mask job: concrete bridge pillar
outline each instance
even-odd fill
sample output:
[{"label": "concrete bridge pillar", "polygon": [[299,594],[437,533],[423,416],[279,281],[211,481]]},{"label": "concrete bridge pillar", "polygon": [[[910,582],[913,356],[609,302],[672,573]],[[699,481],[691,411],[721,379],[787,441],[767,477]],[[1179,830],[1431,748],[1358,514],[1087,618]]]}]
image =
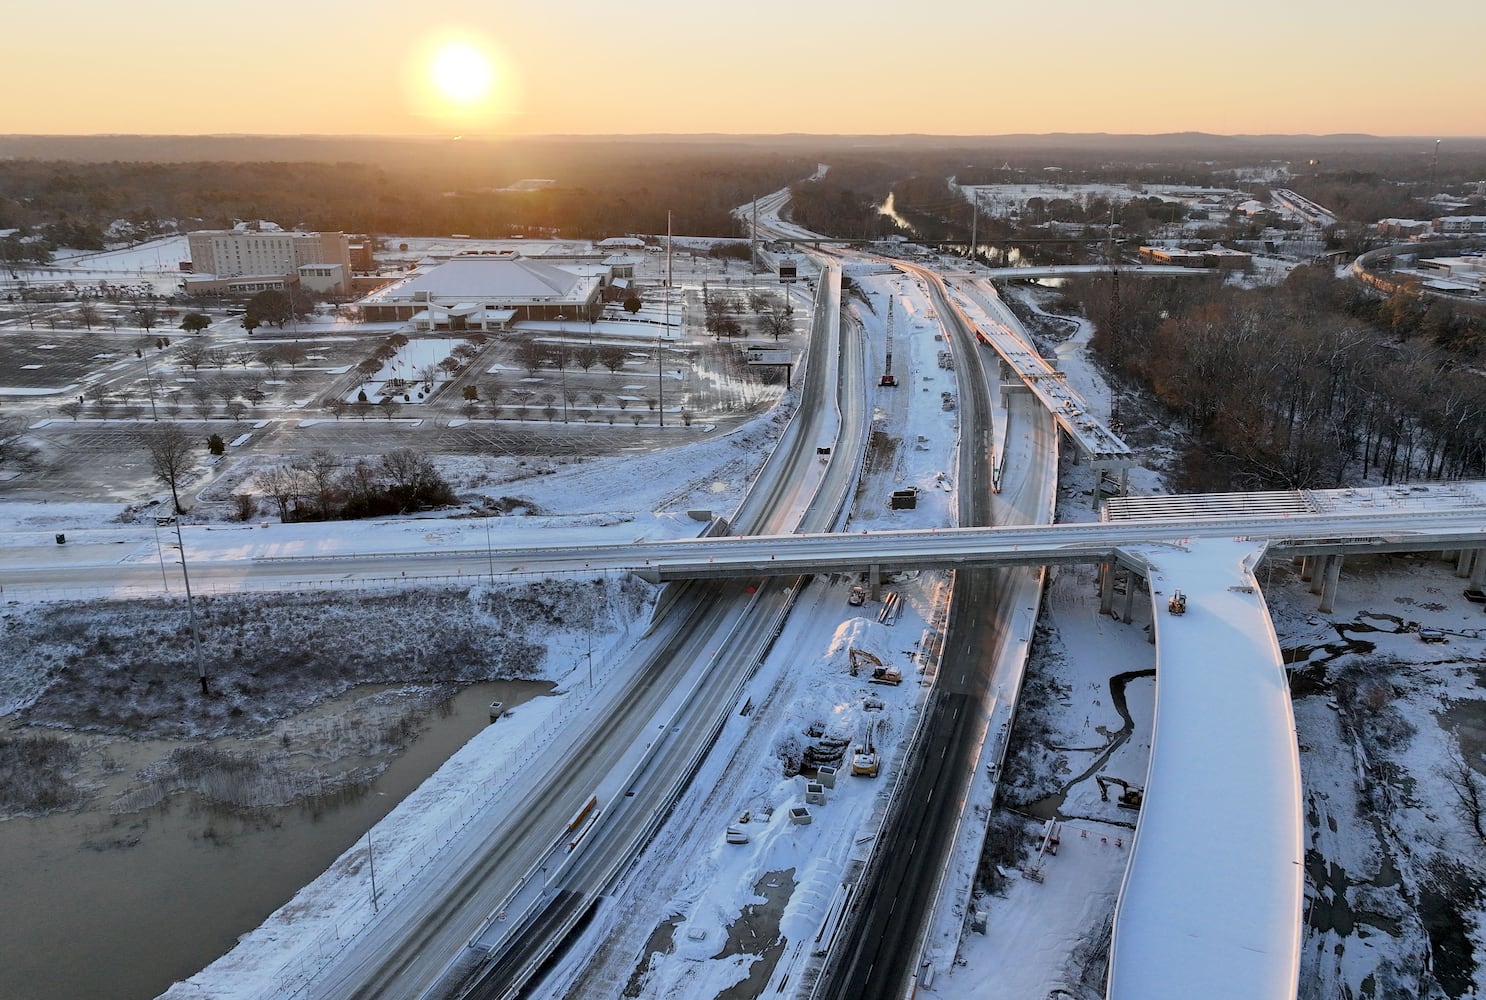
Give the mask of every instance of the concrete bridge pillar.
[{"label": "concrete bridge pillar", "polygon": [[1140,577],[1134,571],[1128,571],[1126,575],[1127,582],[1124,606],[1124,612],[1121,620],[1125,623],[1131,623],[1133,619],[1133,609],[1135,594]]},{"label": "concrete bridge pillar", "polygon": [[1472,549],[1463,548],[1458,551],[1455,573],[1457,578],[1468,578],[1471,574],[1474,561],[1477,557],[1477,551]]},{"label": "concrete bridge pillar", "polygon": [[1113,604],[1115,567],[1110,563],[1102,563],[1100,567],[1100,585],[1099,589],[1100,601],[1100,613],[1105,616],[1111,613]]},{"label": "concrete bridge pillar", "polygon": [[1470,577],[1470,586],[1475,589],[1481,589],[1486,583],[1486,550],[1477,549],[1473,567]]},{"label": "concrete bridge pillar", "polygon": [[1308,582],[1312,580],[1314,569],[1314,557],[1306,556],[1300,558],[1300,579],[1304,582]]},{"label": "concrete bridge pillar", "polygon": [[1322,594],[1324,589],[1326,576],[1331,562],[1338,557],[1322,555],[1314,558],[1312,563],[1310,581],[1310,593],[1318,595]]},{"label": "concrete bridge pillar", "polygon": [[869,567],[869,594],[870,598],[873,602],[880,600],[881,578],[880,566],[872,563]]},{"label": "concrete bridge pillar", "polygon": [[1339,584],[1339,577],[1344,557],[1340,554],[1335,554],[1328,559],[1319,609],[1321,613],[1329,613],[1333,611],[1334,601]]}]

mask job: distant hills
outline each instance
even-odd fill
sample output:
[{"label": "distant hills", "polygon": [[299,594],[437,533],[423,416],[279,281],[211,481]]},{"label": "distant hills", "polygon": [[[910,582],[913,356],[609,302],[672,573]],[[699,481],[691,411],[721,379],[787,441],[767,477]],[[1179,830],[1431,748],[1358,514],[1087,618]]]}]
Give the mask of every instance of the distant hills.
[{"label": "distant hills", "polygon": [[[126,135],[53,136],[41,135],[0,135],[0,157],[91,162],[127,161],[146,162],[224,161],[229,162],[366,162],[391,166],[426,162],[434,150],[442,158],[477,160],[517,149],[528,152],[587,146],[645,147],[676,152],[741,147],[792,154],[859,151],[912,152],[952,150],[1148,157],[1153,156],[1290,159],[1334,156],[1349,153],[1433,152],[1435,137],[1389,137],[1360,134],[1316,135],[1219,135],[1195,132],[1146,135],[1095,133],[1016,134],[991,136],[889,135],[748,135],[702,134],[596,135],[458,138],[301,135],[216,135],[194,136]],[[1444,137],[1447,153],[1486,155],[1486,137]]]}]

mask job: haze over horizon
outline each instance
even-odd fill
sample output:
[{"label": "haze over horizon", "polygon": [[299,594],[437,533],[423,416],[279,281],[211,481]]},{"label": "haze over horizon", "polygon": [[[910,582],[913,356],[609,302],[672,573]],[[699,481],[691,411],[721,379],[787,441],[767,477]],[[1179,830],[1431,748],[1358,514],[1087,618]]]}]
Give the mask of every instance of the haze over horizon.
[{"label": "haze over horizon", "polygon": [[[64,9],[30,4],[9,13],[13,78],[44,82],[32,100],[11,102],[0,114],[0,134],[472,136],[688,134],[977,135],[1061,133],[1267,135],[1477,136],[1486,134],[1486,118],[1467,99],[1480,85],[1472,59],[1450,59],[1449,45],[1486,31],[1486,6],[1472,0],[1445,0],[1421,10],[1376,0],[1298,4],[1256,0],[1242,12],[1160,2],[1132,10],[1092,0],[1070,0],[1016,9],[963,0],[921,6],[827,3],[807,7],[766,0],[741,8],[700,8],[675,0],[653,0],[628,10],[590,0],[573,0],[559,9],[450,0],[427,16],[386,0],[260,1],[249,19],[237,8],[80,0]],[[1428,80],[1413,78],[1427,64]]]}]

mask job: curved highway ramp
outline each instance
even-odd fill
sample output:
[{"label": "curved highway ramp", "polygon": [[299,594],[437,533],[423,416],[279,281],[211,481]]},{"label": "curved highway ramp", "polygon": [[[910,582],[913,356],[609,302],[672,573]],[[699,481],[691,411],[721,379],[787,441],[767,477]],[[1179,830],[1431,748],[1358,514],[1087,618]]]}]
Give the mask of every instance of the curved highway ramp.
[{"label": "curved highway ramp", "polygon": [[1109,1000],[1294,1000],[1297,990],[1303,885],[1302,802],[1297,742],[1286,674],[1268,610],[1252,574],[1266,543],[1208,538],[1183,546],[1142,546],[1124,550],[1126,556],[1145,565],[1151,589],[1157,669],[1155,720],[1145,797],[1115,917],[1107,993]]}]

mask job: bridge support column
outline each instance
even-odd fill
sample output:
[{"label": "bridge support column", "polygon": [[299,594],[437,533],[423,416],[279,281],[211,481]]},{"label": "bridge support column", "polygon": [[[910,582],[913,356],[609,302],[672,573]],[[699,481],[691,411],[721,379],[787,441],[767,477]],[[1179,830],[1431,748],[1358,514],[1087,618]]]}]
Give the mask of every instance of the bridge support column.
[{"label": "bridge support column", "polygon": [[880,600],[881,578],[880,566],[872,563],[869,567],[869,594],[870,598],[873,602]]},{"label": "bridge support column", "polygon": [[1313,579],[1315,557],[1306,556],[1301,558],[1300,563],[1300,579],[1304,582],[1309,582]]},{"label": "bridge support column", "polygon": [[1340,553],[1329,557],[1319,608],[1320,613],[1329,613],[1333,611],[1334,602],[1339,583],[1339,577],[1343,562],[1343,557]]},{"label": "bridge support column", "polygon": [[1325,584],[1325,579],[1330,563],[1335,557],[1322,555],[1314,558],[1312,562],[1310,581],[1310,593],[1317,595],[1322,594]]},{"label": "bridge support column", "polygon": [[1486,550],[1477,549],[1472,572],[1470,578],[1471,588],[1479,589],[1486,585]]},{"label": "bridge support column", "polygon": [[1099,589],[1100,603],[1100,615],[1107,615],[1111,613],[1113,604],[1115,566],[1111,563],[1102,563],[1100,567],[1100,585]]},{"label": "bridge support column", "polygon": [[1455,575],[1459,578],[1467,578],[1471,575],[1473,562],[1477,556],[1476,550],[1463,548],[1459,550],[1456,564]]},{"label": "bridge support column", "polygon": [[1135,594],[1140,577],[1134,571],[1128,571],[1123,615],[1121,620],[1125,623],[1131,623],[1133,619],[1133,609]]}]

